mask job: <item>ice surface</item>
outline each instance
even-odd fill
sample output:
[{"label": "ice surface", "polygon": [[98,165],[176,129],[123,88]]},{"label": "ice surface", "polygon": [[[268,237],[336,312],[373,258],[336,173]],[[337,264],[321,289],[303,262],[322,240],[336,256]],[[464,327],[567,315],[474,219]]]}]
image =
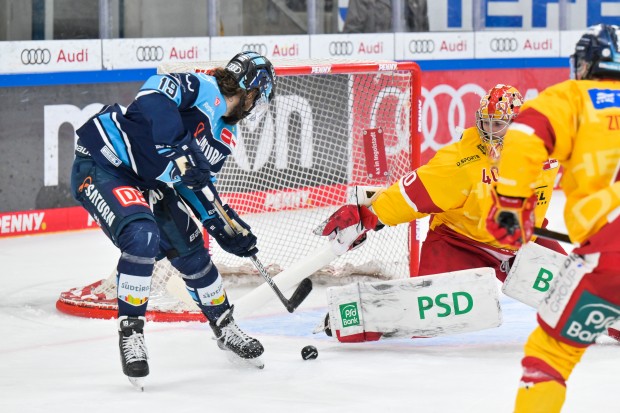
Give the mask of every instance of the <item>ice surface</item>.
[{"label": "ice surface", "polygon": [[[352,345],[340,344],[333,339],[310,333],[325,314],[325,286],[318,286],[296,312],[290,315],[276,298],[254,317],[240,322],[241,327],[261,340],[266,349],[264,370],[243,369],[230,363],[212,340],[209,327],[199,323],[148,323],[145,333],[150,356],[151,372],[143,394],[135,390],[121,372],[115,321],[76,318],[57,312],[55,302],[60,292],[107,277],[118,256],[117,251],[99,230],[6,239],[0,239],[1,284],[0,293],[0,413],[17,413],[85,411],[91,413],[120,411],[163,412],[325,412],[511,412],[519,378],[522,346],[535,324],[533,309],[502,296],[504,323],[500,328],[474,333],[426,339],[399,339]],[[568,382],[569,391],[563,412],[619,412],[617,392],[620,384],[620,345],[603,345],[590,348]],[[318,360],[303,361],[299,351],[309,343],[319,348]],[[551,229],[562,230],[559,208],[552,205]],[[234,286],[227,291],[233,300],[247,292],[247,287]]]}]

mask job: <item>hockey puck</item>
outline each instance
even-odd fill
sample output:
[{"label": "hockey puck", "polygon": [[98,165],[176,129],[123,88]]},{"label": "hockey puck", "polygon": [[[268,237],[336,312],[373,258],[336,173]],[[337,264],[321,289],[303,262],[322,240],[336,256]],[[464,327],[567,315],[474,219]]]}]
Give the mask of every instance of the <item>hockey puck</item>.
[{"label": "hockey puck", "polygon": [[311,345],[306,345],[301,351],[301,355],[304,360],[312,360],[317,358],[318,356],[318,352],[317,348]]}]

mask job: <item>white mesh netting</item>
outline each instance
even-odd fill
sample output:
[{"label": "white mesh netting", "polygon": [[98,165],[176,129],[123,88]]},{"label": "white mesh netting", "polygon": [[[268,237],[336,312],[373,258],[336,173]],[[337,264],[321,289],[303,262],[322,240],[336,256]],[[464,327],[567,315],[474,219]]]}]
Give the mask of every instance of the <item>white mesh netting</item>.
[{"label": "white mesh netting", "polygon": [[[341,205],[352,201],[355,185],[387,186],[412,169],[411,102],[419,96],[412,96],[412,71],[400,69],[392,62],[389,70],[374,70],[366,65],[348,62],[349,73],[339,65],[337,73],[311,74],[324,71],[329,62],[312,62],[308,65],[300,64],[297,73],[294,65],[274,62],[278,76],[275,99],[266,115],[258,122],[245,121],[239,125],[239,134],[233,154],[226,162],[216,184],[221,195],[251,226],[258,239],[259,257],[271,274],[275,274],[325,243],[326,238],[313,235],[312,231]],[[356,274],[393,278],[409,277],[410,245],[409,226],[403,225],[371,233],[365,245],[340,257],[321,272],[339,277]],[[171,287],[170,265],[159,263],[154,274],[149,310],[167,313],[196,311],[166,289],[180,290],[177,286]],[[100,283],[64,292],[59,301],[69,306],[98,306],[115,308],[116,293],[114,276]],[[215,242],[210,242],[210,250],[214,261],[223,275],[244,275],[258,282],[262,280],[248,259],[239,258],[223,252]],[[182,72],[207,71],[212,67],[222,66],[224,62],[206,64],[190,64],[160,67],[160,72]],[[369,148],[368,133],[379,133],[384,141],[386,165],[380,167],[376,148]]]}]

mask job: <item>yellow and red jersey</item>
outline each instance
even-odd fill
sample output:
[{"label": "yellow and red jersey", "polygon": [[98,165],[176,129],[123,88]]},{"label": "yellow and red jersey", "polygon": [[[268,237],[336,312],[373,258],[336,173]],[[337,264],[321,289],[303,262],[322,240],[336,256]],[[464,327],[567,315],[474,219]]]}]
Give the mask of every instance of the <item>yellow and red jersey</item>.
[{"label": "yellow and red jersey", "polygon": [[[481,141],[476,127],[471,127],[464,131],[461,140],[440,149],[430,161],[402,178],[378,196],[372,203],[372,208],[383,224],[392,225],[407,222],[432,214],[430,229],[443,225],[468,238],[499,248],[506,248],[494,239],[486,230],[485,221],[492,202],[490,192],[498,177],[497,168],[491,164],[485,153],[485,148]],[[548,207],[559,165],[546,159],[539,161],[535,189],[538,194],[538,203],[536,209],[536,225],[541,226]]]},{"label": "yellow and red jersey", "polygon": [[505,138],[499,169],[501,177],[496,189],[499,193],[507,196],[528,197],[534,189],[539,164],[550,156],[558,159],[564,168],[562,186],[567,198],[564,217],[570,238],[575,242],[582,243],[615,218],[620,212],[620,81],[606,80],[569,80],[547,88],[537,97],[526,102],[519,117],[511,126]]}]

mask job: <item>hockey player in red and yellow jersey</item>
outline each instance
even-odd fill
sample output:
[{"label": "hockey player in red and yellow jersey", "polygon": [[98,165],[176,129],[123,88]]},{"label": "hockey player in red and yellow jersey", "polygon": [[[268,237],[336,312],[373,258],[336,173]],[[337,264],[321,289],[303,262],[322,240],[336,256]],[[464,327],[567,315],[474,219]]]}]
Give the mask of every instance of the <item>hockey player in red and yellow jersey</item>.
[{"label": "hockey player in red and yellow jersey", "polygon": [[[476,116],[476,126],[465,130],[460,140],[439,150],[429,162],[405,176],[374,199],[370,207],[381,223],[391,226],[432,215],[427,237],[422,246],[418,275],[427,275],[480,267],[491,267],[495,269],[497,278],[501,281],[505,280],[510,263],[519,248],[502,246],[487,231],[485,225],[486,214],[491,204],[491,187],[498,179],[496,163],[500,156],[504,134],[510,124],[519,114],[523,99],[517,89],[511,86],[498,84],[482,98]],[[550,201],[557,172],[557,162],[546,160],[539,165],[536,188],[537,225],[542,225]],[[546,247],[564,253],[560,245],[555,241],[537,240]]]},{"label": "hockey player in red and yellow jersey", "polygon": [[[485,223],[492,201],[492,186],[498,179],[496,163],[500,157],[504,136],[509,126],[519,113],[523,100],[517,88],[499,83],[482,98],[476,116],[476,125],[465,130],[460,140],[440,149],[429,162],[406,175],[388,188],[378,193],[369,200],[360,200],[359,205],[346,205],[331,216],[322,233],[338,240],[343,252],[358,244],[368,230],[405,223],[431,215],[428,235],[422,246],[418,275],[429,275],[485,267],[493,268],[498,279],[503,282],[506,278],[511,262],[520,248],[501,244],[487,231]],[[538,164],[536,182],[536,198],[531,201],[537,213],[537,225],[542,226],[552,193],[559,163],[545,158]],[[566,254],[557,241],[537,239],[536,242],[552,250]],[[363,334],[358,338],[348,337],[347,342],[377,339],[382,336]],[[330,334],[327,316],[325,322],[325,331]]]},{"label": "hockey player in red and yellow jersey", "polygon": [[538,326],[528,339],[522,361],[523,373],[514,411],[554,413],[561,410],[566,395],[566,381],[588,346],[620,317],[620,181],[620,27],[607,25],[591,26],[578,42],[571,60],[573,79],[549,87],[536,98],[526,103],[520,116],[507,133],[499,166],[500,178],[496,188],[495,204],[492,208],[487,221],[488,230],[501,242],[510,244],[514,248],[529,240],[538,210],[532,212],[527,203],[533,193],[540,163],[550,156],[558,159],[565,168],[562,185],[567,198],[564,216],[570,239],[580,245],[573,250],[538,309]]}]

